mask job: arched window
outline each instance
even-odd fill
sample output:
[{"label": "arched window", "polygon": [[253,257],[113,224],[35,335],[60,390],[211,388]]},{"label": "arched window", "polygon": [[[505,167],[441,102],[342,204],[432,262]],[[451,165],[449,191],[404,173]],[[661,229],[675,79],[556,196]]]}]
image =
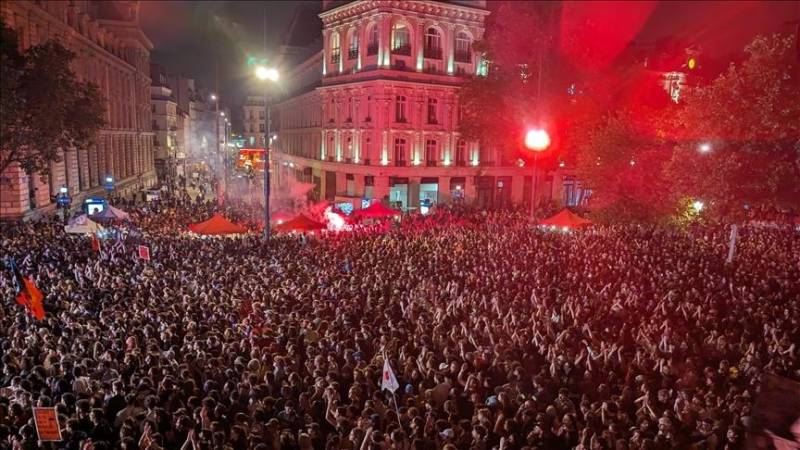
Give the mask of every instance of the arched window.
[{"label": "arched window", "polygon": [[466,166],[466,142],[463,140],[459,140],[456,147],[456,166]]},{"label": "arched window", "polygon": [[358,58],[359,44],[359,39],[357,31],[353,27],[348,33],[348,40],[349,44],[348,53],[348,59],[351,60]]},{"label": "arched window", "polygon": [[471,46],[472,42],[468,34],[462,31],[461,31],[456,34],[455,43],[455,54],[454,56],[456,61],[461,62],[470,63],[472,60],[472,50]]},{"label": "arched window", "polygon": [[434,27],[430,27],[426,29],[425,39],[424,56],[427,58],[438,59],[442,59],[441,33]]},{"label": "arched window", "polygon": [[340,60],[341,54],[340,41],[340,37],[338,33],[333,33],[330,38],[331,58],[331,64],[338,64]]},{"label": "arched window", "polygon": [[378,51],[379,41],[379,30],[377,24],[372,24],[369,33],[369,37],[367,50],[367,54],[371,56],[372,55],[376,55]]},{"label": "arched window", "polygon": [[409,28],[404,23],[395,23],[392,28],[392,52],[396,54],[407,55],[411,55],[410,33]]}]

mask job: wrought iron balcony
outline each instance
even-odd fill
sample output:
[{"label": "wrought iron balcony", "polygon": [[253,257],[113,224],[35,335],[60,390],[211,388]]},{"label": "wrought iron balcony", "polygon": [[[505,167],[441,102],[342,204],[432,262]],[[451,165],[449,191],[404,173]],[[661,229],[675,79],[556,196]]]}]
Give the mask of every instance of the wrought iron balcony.
[{"label": "wrought iron balcony", "polygon": [[359,52],[358,48],[357,47],[355,48],[350,48],[348,51],[348,59],[350,60],[357,59]]},{"label": "wrought iron balcony", "polygon": [[424,50],[424,56],[425,58],[441,60],[442,58],[442,48],[440,47],[425,47]]},{"label": "wrought iron balcony", "polygon": [[379,48],[377,43],[370,43],[367,48],[367,55],[369,56],[376,55],[378,52],[378,48]]},{"label": "wrought iron balcony", "polygon": [[410,56],[411,54],[411,46],[409,45],[401,45],[403,46],[399,46],[392,49],[392,53],[398,55],[403,55]]},{"label": "wrought iron balcony", "polygon": [[454,60],[457,62],[467,63],[471,63],[472,61],[472,52],[466,51],[456,51],[454,55]]}]

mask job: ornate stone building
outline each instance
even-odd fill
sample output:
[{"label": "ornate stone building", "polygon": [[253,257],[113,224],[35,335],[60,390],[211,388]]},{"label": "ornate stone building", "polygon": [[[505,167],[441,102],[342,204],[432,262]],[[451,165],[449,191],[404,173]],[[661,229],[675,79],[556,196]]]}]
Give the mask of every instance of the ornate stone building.
[{"label": "ornate stone building", "polygon": [[155,181],[151,119],[149,63],[152,44],[140,29],[138,21],[138,1],[94,1],[84,0],[62,1],[19,1],[1,1],[0,10],[3,21],[17,32],[22,50],[54,38],[78,55],[72,69],[80,80],[93,82],[100,87],[105,99],[105,127],[99,133],[94,145],[87,148],[63,149],[60,162],[51,164],[49,176],[29,175],[14,165],[2,174],[3,184],[0,190],[0,219],[18,218],[54,207],[52,199],[63,186],[68,188],[74,204],[86,196],[102,192],[105,176],[114,176],[116,192],[129,193],[152,185]]},{"label": "ornate stone building", "polygon": [[[483,1],[450,1],[359,0],[350,2],[324,2],[324,11],[319,15],[323,22],[323,50],[281,79],[298,85],[299,94],[272,107],[273,128],[278,131],[273,153],[273,168],[278,184],[291,177],[315,183],[317,197],[339,202],[351,202],[356,209],[370,199],[388,199],[397,206],[412,210],[429,204],[449,202],[456,198],[485,207],[497,207],[530,200],[531,171],[504,157],[504,152],[464,139],[459,133],[459,88],[468,78],[485,74],[486,67],[472,45],[484,33],[484,20],[489,13]],[[311,72],[316,74],[317,84],[307,82]]]}]

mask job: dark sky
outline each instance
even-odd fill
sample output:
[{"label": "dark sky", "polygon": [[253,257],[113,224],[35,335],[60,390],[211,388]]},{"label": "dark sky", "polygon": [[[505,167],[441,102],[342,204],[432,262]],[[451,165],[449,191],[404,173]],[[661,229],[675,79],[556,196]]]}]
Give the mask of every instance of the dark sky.
[{"label": "dark sky", "polygon": [[[238,105],[251,87],[252,76],[244,66],[247,54],[263,55],[264,19],[266,14],[268,49],[276,49],[281,42],[297,7],[319,7],[320,1],[161,1],[151,0],[141,2],[141,23],[145,32],[156,46],[151,59],[162,64],[170,71],[179,72],[197,79],[201,85],[214,89],[215,60],[219,61],[220,90],[224,104]],[[738,51],[756,34],[774,31],[791,31],[792,27],[786,23],[800,18],[800,1],[662,1],[657,4],[634,40],[641,43],[646,43],[665,36],[683,37],[701,44],[706,51],[719,55],[725,55]]]}]

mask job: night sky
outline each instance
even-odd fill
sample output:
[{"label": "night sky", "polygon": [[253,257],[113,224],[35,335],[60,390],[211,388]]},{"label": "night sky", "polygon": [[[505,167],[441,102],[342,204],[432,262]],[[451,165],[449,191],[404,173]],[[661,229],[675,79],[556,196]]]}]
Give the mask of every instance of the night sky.
[{"label": "night sky", "polygon": [[[251,76],[244,66],[248,54],[263,55],[264,39],[264,17],[267,16],[267,49],[277,49],[289,27],[295,9],[302,6],[319,8],[320,2],[316,1],[145,1],[141,3],[141,23],[145,33],[155,44],[152,60],[164,65],[168,70],[196,78],[200,84],[213,90],[216,58],[219,62],[220,90],[224,104],[233,105],[235,110],[250,89]],[[738,51],[757,33],[794,30],[790,22],[800,20],[800,1],[716,1],[710,2],[688,1],[660,1],[635,38],[638,43],[647,43],[663,37],[674,36],[695,42],[719,59]]]}]

